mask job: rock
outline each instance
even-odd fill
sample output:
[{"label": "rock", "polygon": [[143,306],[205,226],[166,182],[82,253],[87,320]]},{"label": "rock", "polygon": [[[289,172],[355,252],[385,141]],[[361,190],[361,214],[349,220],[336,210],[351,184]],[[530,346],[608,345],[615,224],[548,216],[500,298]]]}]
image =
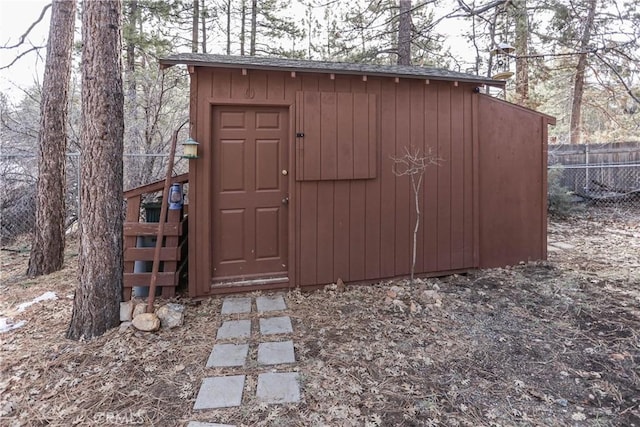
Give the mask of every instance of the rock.
[{"label": "rock", "polygon": [[122,322],[119,328],[119,332],[121,332],[121,333],[127,330],[132,324],[132,322],[130,321],[124,321],[126,322]]},{"label": "rock", "polygon": [[414,302],[412,300],[409,306],[409,310],[411,314],[416,314],[421,312],[422,308],[420,305],[421,304],[417,304]]},{"label": "rock", "polygon": [[133,316],[133,311],[134,307],[133,305],[133,301],[129,300],[130,301],[121,302],[120,305],[120,321],[123,322],[128,322],[132,320]]},{"label": "rock", "polygon": [[172,303],[170,303],[160,307],[156,310],[156,315],[160,320],[162,328],[169,329],[180,326],[182,326],[184,319],[184,312],[185,308],[183,305]]},{"label": "rock", "polygon": [[146,313],[147,304],[145,303],[135,303],[132,315],[132,318],[136,318],[135,317],[140,314]]},{"label": "rock", "polygon": [[160,328],[160,319],[153,313],[141,313],[134,317],[132,323],[135,328],[141,331],[149,332],[156,331]]},{"label": "rock", "polygon": [[395,293],[395,295],[399,297],[404,295],[404,290],[402,287],[398,286],[392,286],[390,289],[391,292]]},{"label": "rock", "polygon": [[442,299],[438,292],[434,290],[427,290],[423,291],[422,296],[426,303],[430,305],[441,306],[442,304]]}]

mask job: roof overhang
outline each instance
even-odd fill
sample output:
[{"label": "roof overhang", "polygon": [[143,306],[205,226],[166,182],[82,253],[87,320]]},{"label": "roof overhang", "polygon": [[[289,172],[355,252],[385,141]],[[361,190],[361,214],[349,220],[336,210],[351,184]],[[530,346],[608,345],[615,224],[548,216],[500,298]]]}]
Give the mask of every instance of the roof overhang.
[{"label": "roof overhang", "polygon": [[303,60],[248,56],[234,56],[192,53],[180,53],[159,60],[162,69],[181,64],[196,67],[203,67],[249,69],[275,71],[321,73],[341,75],[351,75],[446,81],[477,84],[503,88],[507,82],[489,78],[437,68],[414,66],[369,64]]}]

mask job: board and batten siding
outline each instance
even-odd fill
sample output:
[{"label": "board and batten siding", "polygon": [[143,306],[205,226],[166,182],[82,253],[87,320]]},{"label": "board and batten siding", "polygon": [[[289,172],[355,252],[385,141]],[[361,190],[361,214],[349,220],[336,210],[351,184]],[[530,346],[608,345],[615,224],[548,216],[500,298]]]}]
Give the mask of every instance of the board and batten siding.
[{"label": "board and batten siding", "polygon": [[[475,85],[432,80],[371,77],[306,73],[193,67],[191,71],[191,134],[200,144],[199,159],[190,163],[190,216],[190,275],[190,295],[205,295],[211,292],[211,180],[213,176],[211,156],[212,105],[269,105],[289,107],[291,128],[289,159],[290,194],[289,261],[290,286],[324,285],[340,279],[350,282],[373,280],[408,275],[410,271],[412,235],[415,219],[410,178],[394,176],[392,158],[401,156],[405,147],[415,147],[440,159],[440,165],[427,167],[420,195],[420,221],[416,273],[452,272],[478,266],[476,210],[478,202],[474,184],[477,180],[477,125],[472,118],[479,96],[472,91]],[[341,155],[323,172],[321,163],[317,179],[296,180],[297,172],[296,132],[303,131],[308,139],[310,130],[295,129],[304,119],[304,111],[296,109],[296,96],[303,98],[305,93],[319,93],[328,100],[336,94],[366,94],[368,114],[375,113],[375,128],[368,133],[369,149],[358,148],[365,156],[353,156],[353,171],[361,171],[350,180],[340,175]],[[350,132],[343,116],[336,116],[335,132]],[[354,114],[363,113],[355,107]]]}]

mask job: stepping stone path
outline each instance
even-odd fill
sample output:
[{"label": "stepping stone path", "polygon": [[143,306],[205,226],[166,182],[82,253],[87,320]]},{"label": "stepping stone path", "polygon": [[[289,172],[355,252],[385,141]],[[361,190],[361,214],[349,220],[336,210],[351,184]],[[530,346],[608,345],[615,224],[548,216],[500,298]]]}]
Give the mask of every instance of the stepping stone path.
[{"label": "stepping stone path", "polygon": [[[255,311],[252,297],[226,297],[223,302],[221,312],[224,319],[217,332],[216,340],[206,365],[220,375],[205,378],[201,386],[193,409],[197,411],[240,406],[243,400],[255,400],[268,404],[298,403],[300,399],[299,373],[294,371],[292,366],[296,361],[293,341],[290,339],[293,329],[290,317],[286,315],[287,306],[282,295],[260,296],[255,298]],[[247,396],[245,388],[248,376],[257,377],[257,385],[254,396]],[[229,425],[192,421],[186,427],[230,427]],[[247,374],[242,371],[249,366],[256,369],[252,369],[253,374]]]}]

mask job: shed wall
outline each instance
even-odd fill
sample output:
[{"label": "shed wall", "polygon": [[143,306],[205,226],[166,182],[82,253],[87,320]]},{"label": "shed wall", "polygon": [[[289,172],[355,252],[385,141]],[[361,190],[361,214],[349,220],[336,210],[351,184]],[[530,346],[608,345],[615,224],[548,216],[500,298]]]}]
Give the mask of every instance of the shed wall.
[{"label": "shed wall", "polygon": [[[427,168],[419,196],[420,224],[417,241],[417,273],[445,273],[483,266],[504,265],[516,259],[544,258],[546,223],[541,206],[545,207],[541,169],[537,165],[547,161],[538,142],[546,136],[546,124],[539,114],[522,109],[473,93],[474,84],[456,84],[452,82],[383,78],[322,74],[195,67],[192,71],[191,133],[200,143],[200,158],[190,162],[190,224],[190,294],[205,295],[211,293],[212,168],[211,129],[212,105],[269,105],[288,106],[290,114],[289,187],[289,272],[290,286],[324,285],[341,278],[345,281],[377,280],[410,274],[412,234],[416,216],[409,178],[394,176],[392,158],[401,156],[405,147],[416,147],[440,159],[440,165]],[[296,97],[301,92],[367,93],[377,98],[375,141],[375,164],[368,167],[375,172],[370,179],[296,180],[296,127],[304,121],[296,107]],[[494,120],[502,115],[509,119]]]},{"label": "shed wall", "polygon": [[392,158],[401,156],[405,147],[415,146],[442,159],[441,166],[427,169],[419,200],[421,215],[419,228],[416,273],[441,272],[474,267],[473,237],[473,146],[471,113],[472,87],[455,87],[451,82],[426,84],[422,81],[401,80],[398,84],[391,79],[370,79],[366,83],[356,78],[336,78],[334,87],[324,75],[319,82],[318,90],[359,91],[375,94],[379,101],[377,175],[376,179],[297,182],[297,259],[298,270],[297,283],[303,286],[333,282],[339,277],[346,281],[359,281],[406,275],[410,272],[410,256],[415,215],[409,177],[395,177]]},{"label": "shed wall", "polygon": [[479,98],[479,135],[480,155],[479,160],[480,180],[479,184],[480,212],[480,267],[484,268],[518,264],[523,261],[546,259],[547,201],[546,175],[547,171],[547,126],[550,122],[548,117],[482,94]]},{"label": "shed wall", "polygon": [[191,291],[199,295],[209,293],[210,282],[211,234],[211,106],[217,104],[289,105],[294,116],[296,95],[299,91],[370,93],[378,98],[375,178],[313,181],[295,181],[295,155],[290,155],[291,198],[290,285],[308,286],[330,283],[340,278],[346,281],[372,280],[409,274],[412,232],[416,216],[408,177],[396,177],[392,170],[392,157],[401,155],[405,147],[414,146],[441,159],[441,165],[427,168],[419,198],[421,212],[416,273],[453,271],[476,267],[474,248],[474,154],[473,85],[444,82],[400,79],[397,83],[391,78],[369,78],[364,82],[362,77],[305,73],[294,77],[291,73],[247,70],[245,75],[238,69],[196,68],[192,76],[192,135],[201,142],[199,159],[190,163],[191,176],[192,208],[195,238],[190,249],[192,282]]}]

